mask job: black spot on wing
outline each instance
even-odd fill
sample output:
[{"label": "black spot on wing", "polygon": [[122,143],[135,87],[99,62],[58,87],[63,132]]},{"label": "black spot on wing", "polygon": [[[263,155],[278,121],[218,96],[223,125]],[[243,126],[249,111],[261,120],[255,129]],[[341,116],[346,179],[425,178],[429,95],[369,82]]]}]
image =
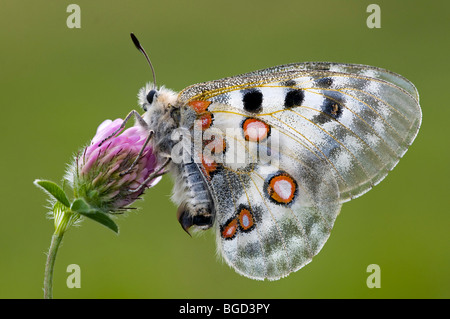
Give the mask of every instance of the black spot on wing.
[{"label": "black spot on wing", "polygon": [[262,109],[263,95],[261,91],[255,88],[254,88],[246,90],[242,90],[243,98],[242,98],[244,110],[251,113],[257,113],[261,112]]},{"label": "black spot on wing", "polygon": [[321,111],[320,115],[315,116],[313,120],[317,123],[322,124],[333,120],[337,120],[342,116],[343,110],[343,106],[342,102],[339,102],[325,97],[324,101],[321,106]]},{"label": "black spot on wing", "polygon": [[285,109],[286,108],[290,108],[301,105],[304,99],[304,92],[303,90],[291,89],[286,93],[284,104]]},{"label": "black spot on wing", "polygon": [[342,113],[342,107],[341,103],[331,100],[327,100],[322,106],[322,111],[335,119],[337,119],[341,117]]},{"label": "black spot on wing", "polygon": [[290,87],[294,87],[296,85],[296,81],[291,79],[281,83],[282,86]]},{"label": "black spot on wing", "polygon": [[329,77],[324,77],[326,78],[321,78],[316,80],[318,87],[323,88],[330,88],[333,84],[333,79]]}]

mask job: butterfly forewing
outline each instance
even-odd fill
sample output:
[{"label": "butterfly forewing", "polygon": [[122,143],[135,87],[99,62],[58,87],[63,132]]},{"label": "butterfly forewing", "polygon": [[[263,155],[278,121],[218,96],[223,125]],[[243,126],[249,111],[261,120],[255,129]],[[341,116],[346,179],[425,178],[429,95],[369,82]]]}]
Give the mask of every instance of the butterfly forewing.
[{"label": "butterfly forewing", "polygon": [[[180,93],[180,98],[189,100],[204,99],[218,103],[211,106],[212,113],[226,111],[244,116],[256,117],[281,130],[282,134],[291,136],[293,144],[298,143],[304,146],[305,151],[312,152],[325,159],[338,180],[341,200],[345,201],[363,194],[383,179],[389,171],[393,168],[415,138],[421,123],[421,112],[418,102],[418,96],[414,85],[404,78],[389,71],[378,68],[360,65],[323,63],[303,63],[275,67],[220,80],[198,84],[187,88]],[[244,97],[249,94],[256,98],[259,91],[262,97],[261,107],[257,110],[247,109]],[[240,125],[237,120],[233,126]]]}]

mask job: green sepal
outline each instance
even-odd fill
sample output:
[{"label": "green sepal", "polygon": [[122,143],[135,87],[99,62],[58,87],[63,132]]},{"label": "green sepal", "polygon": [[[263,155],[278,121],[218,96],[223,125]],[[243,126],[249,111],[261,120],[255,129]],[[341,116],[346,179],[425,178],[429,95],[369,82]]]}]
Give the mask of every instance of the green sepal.
[{"label": "green sepal", "polygon": [[82,198],[77,198],[79,199],[75,199],[70,208],[74,212],[78,213],[95,221],[107,227],[118,234],[119,229],[117,225],[108,215],[103,212],[97,209],[93,208]]},{"label": "green sepal", "polygon": [[41,188],[56,199],[58,201],[67,207],[70,207],[70,203],[63,189],[60,187],[55,183],[51,181],[45,180],[40,180],[36,179],[34,182],[35,185]]},{"label": "green sepal", "polygon": [[71,226],[80,218],[80,214],[74,213],[67,207],[60,202],[56,201],[53,207],[53,213],[55,229],[55,234],[59,234],[61,235],[65,233],[68,229]]}]

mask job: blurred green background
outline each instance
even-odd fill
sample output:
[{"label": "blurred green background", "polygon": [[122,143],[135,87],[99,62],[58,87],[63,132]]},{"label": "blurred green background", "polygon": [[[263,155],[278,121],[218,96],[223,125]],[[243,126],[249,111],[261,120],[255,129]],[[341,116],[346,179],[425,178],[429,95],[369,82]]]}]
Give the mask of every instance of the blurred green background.
[{"label": "blurred green background", "polygon": [[[44,264],[53,229],[52,221],[46,219],[46,196],[31,183],[36,177],[60,181],[73,154],[92,137],[98,125],[105,119],[123,117],[137,106],[136,94],[141,86],[152,77],[145,60],[132,45],[128,33],[134,32],[149,53],[156,69],[158,82],[179,91],[188,85],[285,63],[307,61],[330,61],[367,64],[386,68],[409,78],[419,89],[424,120],[417,139],[400,163],[381,184],[362,197],[345,204],[326,245],[309,265],[284,279],[274,282],[258,282],[239,276],[217,257],[213,231],[191,238],[182,230],[175,217],[176,208],[170,201],[172,182],[168,177],[146,194],[144,201],[138,204],[141,209],[117,220],[121,230],[118,236],[107,229],[88,220],[66,233],[55,265],[54,298],[450,298],[449,212],[450,168],[449,127],[450,107],[445,99],[449,84],[449,21],[450,3],[446,1],[375,1],[381,8],[381,29],[369,29],[366,25],[368,0],[275,1],[75,1],[81,8],[81,29],[69,29],[66,25],[68,1],[2,1],[0,5],[0,102],[2,114],[1,157],[0,298],[42,298]],[[66,285],[68,264],[78,264],[81,268],[81,289],[69,289]],[[366,285],[368,264],[378,264],[381,268],[381,289],[369,289]]]}]

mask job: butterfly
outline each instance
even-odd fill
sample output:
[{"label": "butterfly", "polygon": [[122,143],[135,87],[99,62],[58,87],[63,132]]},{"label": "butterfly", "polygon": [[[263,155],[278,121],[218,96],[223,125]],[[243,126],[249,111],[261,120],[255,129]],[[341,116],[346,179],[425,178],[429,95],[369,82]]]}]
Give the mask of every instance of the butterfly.
[{"label": "butterfly", "polygon": [[154,81],[141,89],[138,95],[140,105],[145,112],[139,120],[151,133],[150,142],[161,166],[160,172],[170,172],[174,179],[173,201],[178,205],[177,217],[184,231],[214,229],[217,240],[217,250],[226,262],[240,274],[249,278],[275,280],[284,277],[308,264],[319,252],[327,240],[343,203],[360,196],[379,183],[395,166],[416,137],[421,123],[421,112],[418,93],[414,85],[402,76],[380,68],[355,64],[312,62],[287,64],[213,81],[192,85],[177,93],[164,87],[157,87],[153,67],[136,38],[132,35],[134,43],[146,56],[152,68]]}]

